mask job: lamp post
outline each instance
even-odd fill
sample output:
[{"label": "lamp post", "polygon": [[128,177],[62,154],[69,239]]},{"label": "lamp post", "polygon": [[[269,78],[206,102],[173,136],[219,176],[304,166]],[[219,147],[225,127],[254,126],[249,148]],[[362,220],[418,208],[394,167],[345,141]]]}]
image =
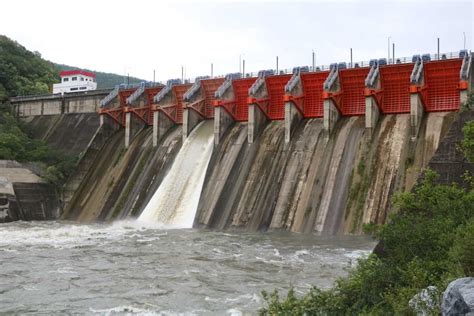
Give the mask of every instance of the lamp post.
[{"label": "lamp post", "polygon": [[388,39],[388,59],[387,61],[389,65],[390,63],[390,42],[391,36],[389,36]]},{"label": "lamp post", "polygon": [[350,68],[353,68],[353,57],[352,48],[350,48]]},{"label": "lamp post", "polygon": [[239,73],[243,74],[242,73],[242,56],[243,55],[239,54]]},{"label": "lamp post", "polygon": [[395,43],[392,43],[392,59],[394,65],[395,63]]},{"label": "lamp post", "polygon": [[437,52],[438,58],[436,59],[440,60],[440,39],[438,36],[437,41]]},{"label": "lamp post", "polygon": [[276,56],[276,74],[280,73],[279,72],[279,58],[280,57]]}]

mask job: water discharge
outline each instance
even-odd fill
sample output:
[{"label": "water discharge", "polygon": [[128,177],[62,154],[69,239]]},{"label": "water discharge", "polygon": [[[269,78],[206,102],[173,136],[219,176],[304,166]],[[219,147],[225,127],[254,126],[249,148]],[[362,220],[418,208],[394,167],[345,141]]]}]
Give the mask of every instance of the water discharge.
[{"label": "water discharge", "polygon": [[185,141],[176,158],[171,169],[157,190],[139,218],[139,221],[152,222],[158,222],[170,228],[191,228],[193,224],[194,218],[198,205],[208,164],[212,153],[213,145],[213,121],[205,121],[198,125]]},{"label": "water discharge", "polygon": [[346,236],[326,237],[276,232],[272,233],[223,232],[189,229],[161,229],[159,224],[133,221],[118,221],[111,224],[98,223],[85,225],[68,222],[18,222],[0,225],[0,315],[9,314],[114,315],[230,315],[253,314],[264,305],[260,291],[278,289],[284,292],[293,284],[298,295],[307,291],[312,284],[327,289],[336,278],[346,274],[345,269],[359,257],[368,253],[375,244],[372,240],[359,236]]}]

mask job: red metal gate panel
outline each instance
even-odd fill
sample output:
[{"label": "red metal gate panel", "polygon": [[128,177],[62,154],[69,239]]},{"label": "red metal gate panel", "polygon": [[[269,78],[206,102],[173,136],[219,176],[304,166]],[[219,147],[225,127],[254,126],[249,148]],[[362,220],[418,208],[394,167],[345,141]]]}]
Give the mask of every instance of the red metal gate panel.
[{"label": "red metal gate panel", "polygon": [[137,88],[130,88],[132,89],[128,89],[120,90],[119,92],[119,96],[120,106],[122,107],[126,107],[127,105],[126,101],[128,97],[132,94],[134,93]]},{"label": "red metal gate panel", "polygon": [[339,75],[341,87],[342,94],[341,107],[341,111],[343,116],[348,116],[365,115],[365,96],[364,92],[365,88],[365,80],[367,76],[369,71],[369,67],[360,68],[344,69],[339,71]]},{"label": "red metal gate panel", "polygon": [[146,99],[146,105],[151,106],[154,102],[153,98],[158,92],[162,90],[164,86],[158,86],[156,87],[147,88],[145,89]]},{"label": "red metal gate panel", "polygon": [[205,79],[201,81],[202,88],[204,89],[205,97],[205,108],[204,113],[207,119],[208,118],[213,118],[214,116],[214,111],[213,102],[215,99],[215,92],[221,85],[224,81],[224,78],[215,78],[213,79]]},{"label": "red metal gate panel", "polygon": [[410,113],[410,76],[413,69],[413,64],[394,64],[396,65],[379,66],[382,95],[380,107],[381,106],[382,113],[389,114]]},{"label": "red metal gate panel", "polygon": [[323,86],[324,82],[328,76],[329,72],[326,71],[322,72],[302,73],[301,76],[304,97],[303,104],[304,117],[307,118],[323,117]]},{"label": "red metal gate panel", "polygon": [[462,59],[452,59],[450,60],[444,60],[427,62],[424,66],[424,77],[427,97],[425,107],[427,112],[446,111],[458,110],[460,107],[460,95],[459,91],[460,75],[460,71],[462,63]]},{"label": "red metal gate panel", "polygon": [[238,121],[248,121],[248,105],[247,101],[248,95],[248,91],[257,78],[254,77],[250,78],[237,79],[232,81],[235,99],[235,119]]},{"label": "red metal gate panel", "polygon": [[269,119],[274,120],[280,120],[284,119],[284,104],[285,86],[290,79],[292,75],[278,75],[276,76],[271,76],[264,79],[266,84],[269,100],[267,110],[267,114]]},{"label": "red metal gate panel", "polygon": [[191,87],[191,84],[178,84],[180,85],[175,85],[172,87],[173,91],[176,101],[176,123],[181,124],[182,124],[183,120],[183,96],[186,91]]}]

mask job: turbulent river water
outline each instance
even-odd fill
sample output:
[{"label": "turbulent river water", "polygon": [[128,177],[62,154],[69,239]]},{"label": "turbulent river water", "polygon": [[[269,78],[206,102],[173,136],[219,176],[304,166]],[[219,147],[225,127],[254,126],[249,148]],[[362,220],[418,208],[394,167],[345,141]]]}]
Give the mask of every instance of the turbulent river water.
[{"label": "turbulent river water", "polygon": [[171,230],[134,221],[124,221],[111,224],[76,224],[69,222],[19,222],[0,225],[0,314],[21,313],[125,314],[132,313],[156,315],[193,314],[241,315],[255,312],[264,305],[260,291],[278,289],[285,292],[292,284],[301,295],[313,285],[328,288],[336,278],[345,274],[345,269],[355,262],[356,258],[367,254],[374,247],[374,242],[363,237],[326,237],[284,233],[268,233],[218,232],[188,229]]}]

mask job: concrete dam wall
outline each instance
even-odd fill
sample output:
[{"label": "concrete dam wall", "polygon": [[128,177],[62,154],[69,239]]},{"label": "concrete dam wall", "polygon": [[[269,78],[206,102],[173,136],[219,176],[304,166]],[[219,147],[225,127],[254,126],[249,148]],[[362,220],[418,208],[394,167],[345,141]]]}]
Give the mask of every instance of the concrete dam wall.
[{"label": "concrete dam wall", "polygon": [[[410,136],[410,114],[384,115],[374,131],[365,128],[365,117],[345,117],[338,121],[333,132],[329,134],[324,128],[322,119],[304,119],[294,129],[290,142],[285,144],[284,121],[268,121],[253,143],[248,143],[248,124],[243,122],[233,124],[214,149],[206,174],[193,227],[204,227],[214,229],[283,230],[307,233],[338,234],[361,233],[363,223],[384,223],[390,208],[390,198],[396,190],[408,190],[414,185],[422,168],[426,167],[457,114],[453,112],[437,112],[424,115],[417,139]],[[124,129],[115,129],[106,124],[100,126],[97,114],[65,114],[56,116],[38,116],[28,120],[30,126],[37,131],[37,135],[51,144],[71,153],[82,153],[76,176],[71,178],[63,192],[64,211],[61,218],[88,222],[98,220],[108,221],[130,217],[138,218],[169,171],[182,144],[182,131],[180,126],[172,127],[153,148],[152,128],[137,129],[128,149],[124,149]],[[82,131],[75,134],[71,130]]]},{"label": "concrete dam wall", "polygon": [[296,232],[334,234],[361,233],[363,223],[383,223],[390,208],[390,198],[395,191],[408,190],[413,186],[422,167],[426,167],[440,140],[446,132],[455,114],[451,113],[430,113],[424,121],[419,137],[412,143],[410,135],[410,115],[389,115],[382,118],[372,137],[364,127],[364,117],[343,118],[337,125],[336,130],[330,135],[324,131],[322,119],[305,120],[298,126],[290,143],[285,147],[283,121],[275,121],[268,123],[259,138],[252,145],[246,142],[248,124],[240,123],[234,126],[215,150],[209,166],[194,226],[218,229],[243,228],[250,230],[284,229]]},{"label": "concrete dam wall", "polygon": [[125,150],[123,141],[124,135],[124,130],[117,131],[110,137],[92,161],[91,166],[80,183],[63,215],[63,218],[77,220],[83,222],[89,222],[97,220],[103,220],[107,221],[126,218],[128,216],[135,217],[139,216],[157,189],[171,165],[182,143],[181,129],[176,127],[165,135],[157,148],[152,146],[152,132],[150,128],[143,129],[139,131],[127,150]]},{"label": "concrete dam wall", "polygon": [[[297,67],[293,74],[275,74],[271,71],[261,71],[257,77],[242,78],[240,74],[230,74],[224,78],[200,78],[191,84],[172,79],[165,84],[145,84],[137,86],[118,86],[101,101],[99,113],[83,113],[48,115],[40,114],[29,121],[38,136],[66,152],[79,153],[80,163],[63,190],[63,218],[86,222],[140,217],[145,210],[154,216],[141,216],[151,222],[176,223],[175,218],[184,214],[186,225],[215,229],[244,229],[254,231],[277,230],[323,234],[361,234],[365,223],[384,223],[391,208],[391,198],[395,192],[412,189],[422,171],[429,163],[467,97],[470,86],[472,56],[424,63],[421,59],[413,63],[349,68],[309,72]],[[204,142],[190,140],[199,128],[195,126],[208,126]],[[175,206],[192,204],[192,211]],[[209,142],[213,138],[214,148]]]}]

